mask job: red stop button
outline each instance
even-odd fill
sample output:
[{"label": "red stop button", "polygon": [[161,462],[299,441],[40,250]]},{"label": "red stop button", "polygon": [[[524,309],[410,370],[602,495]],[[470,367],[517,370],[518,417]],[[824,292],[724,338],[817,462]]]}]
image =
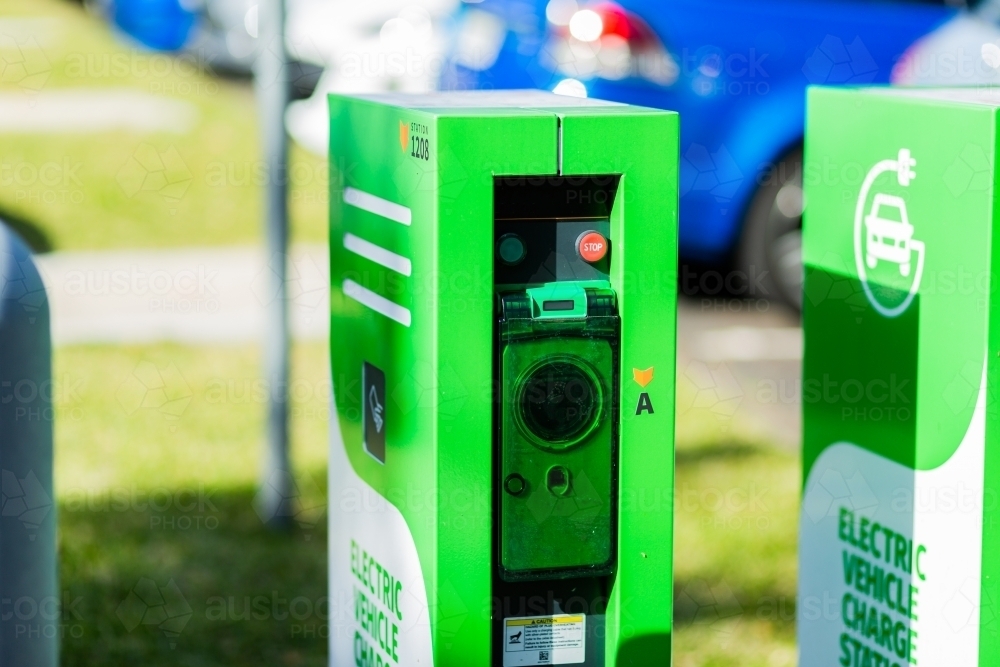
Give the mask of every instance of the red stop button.
[{"label": "red stop button", "polygon": [[601,234],[595,231],[589,231],[584,233],[578,238],[577,245],[577,250],[581,258],[588,263],[595,263],[603,259],[607,253],[608,245],[607,239]]}]

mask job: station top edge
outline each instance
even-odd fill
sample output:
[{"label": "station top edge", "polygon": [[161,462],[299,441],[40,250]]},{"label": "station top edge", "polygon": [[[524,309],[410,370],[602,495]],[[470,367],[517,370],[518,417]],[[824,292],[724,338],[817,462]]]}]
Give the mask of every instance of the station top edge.
[{"label": "station top edge", "polygon": [[1000,108],[1000,87],[969,86],[965,87],[915,87],[893,86],[873,86],[869,87],[813,87],[809,92],[823,95],[836,94],[859,94],[881,96],[901,100],[907,99],[948,104],[969,105],[984,107]]},{"label": "station top edge", "polygon": [[557,94],[540,90],[513,90],[446,91],[423,93],[332,94],[331,98],[363,101],[402,109],[417,110],[437,115],[460,114],[495,111],[502,112],[521,111],[525,112],[576,113],[626,114],[639,113],[674,113],[660,110],[591,98],[583,98]]}]

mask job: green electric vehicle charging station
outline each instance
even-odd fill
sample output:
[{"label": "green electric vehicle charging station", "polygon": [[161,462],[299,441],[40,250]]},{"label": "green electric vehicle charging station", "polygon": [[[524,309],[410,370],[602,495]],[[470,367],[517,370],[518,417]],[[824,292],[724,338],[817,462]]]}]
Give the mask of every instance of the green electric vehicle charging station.
[{"label": "green electric vehicle charging station", "polygon": [[434,665],[501,667],[560,664],[599,666],[669,664],[671,646],[678,125],[675,113],[530,91],[330,96],[331,369],[334,388],[329,477],[330,532],[331,666]]},{"label": "green electric vehicle charging station", "polygon": [[806,208],[804,222],[803,502],[801,507],[798,617],[799,665],[930,665],[967,666],[1000,664],[1000,628],[996,614],[1000,579],[1000,519],[997,494],[1000,470],[996,389],[1000,373],[1000,302],[997,295],[998,260],[996,172],[1000,95],[995,89],[860,89],[811,89],[808,99],[804,170]]}]

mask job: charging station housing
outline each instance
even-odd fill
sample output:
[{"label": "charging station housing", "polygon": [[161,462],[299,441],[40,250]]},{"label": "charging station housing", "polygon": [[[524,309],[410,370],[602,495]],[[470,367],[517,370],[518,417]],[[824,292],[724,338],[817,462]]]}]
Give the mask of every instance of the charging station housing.
[{"label": "charging station housing", "polygon": [[516,666],[563,664],[597,666],[670,664],[676,317],[678,116],[669,112],[526,90],[330,97],[331,372],[334,389],[329,468],[330,661],[332,665]]},{"label": "charging station housing", "polygon": [[799,521],[797,630],[800,667],[848,664],[983,666],[1000,664],[1000,636],[995,613],[1000,577],[1000,415],[996,401],[1000,366],[1000,328],[997,172],[1000,95],[994,87],[912,88],[907,87],[811,88],[808,95],[804,168],[804,308],[802,496]]}]

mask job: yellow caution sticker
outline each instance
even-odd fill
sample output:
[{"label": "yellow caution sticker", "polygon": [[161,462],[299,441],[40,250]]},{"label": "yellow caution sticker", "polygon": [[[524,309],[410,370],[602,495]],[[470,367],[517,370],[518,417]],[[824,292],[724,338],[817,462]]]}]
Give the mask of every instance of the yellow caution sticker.
[{"label": "yellow caution sticker", "polygon": [[561,615],[526,617],[512,617],[504,619],[504,644],[503,667],[517,667],[582,663],[585,659],[586,627],[586,616],[582,614],[559,614]]}]

